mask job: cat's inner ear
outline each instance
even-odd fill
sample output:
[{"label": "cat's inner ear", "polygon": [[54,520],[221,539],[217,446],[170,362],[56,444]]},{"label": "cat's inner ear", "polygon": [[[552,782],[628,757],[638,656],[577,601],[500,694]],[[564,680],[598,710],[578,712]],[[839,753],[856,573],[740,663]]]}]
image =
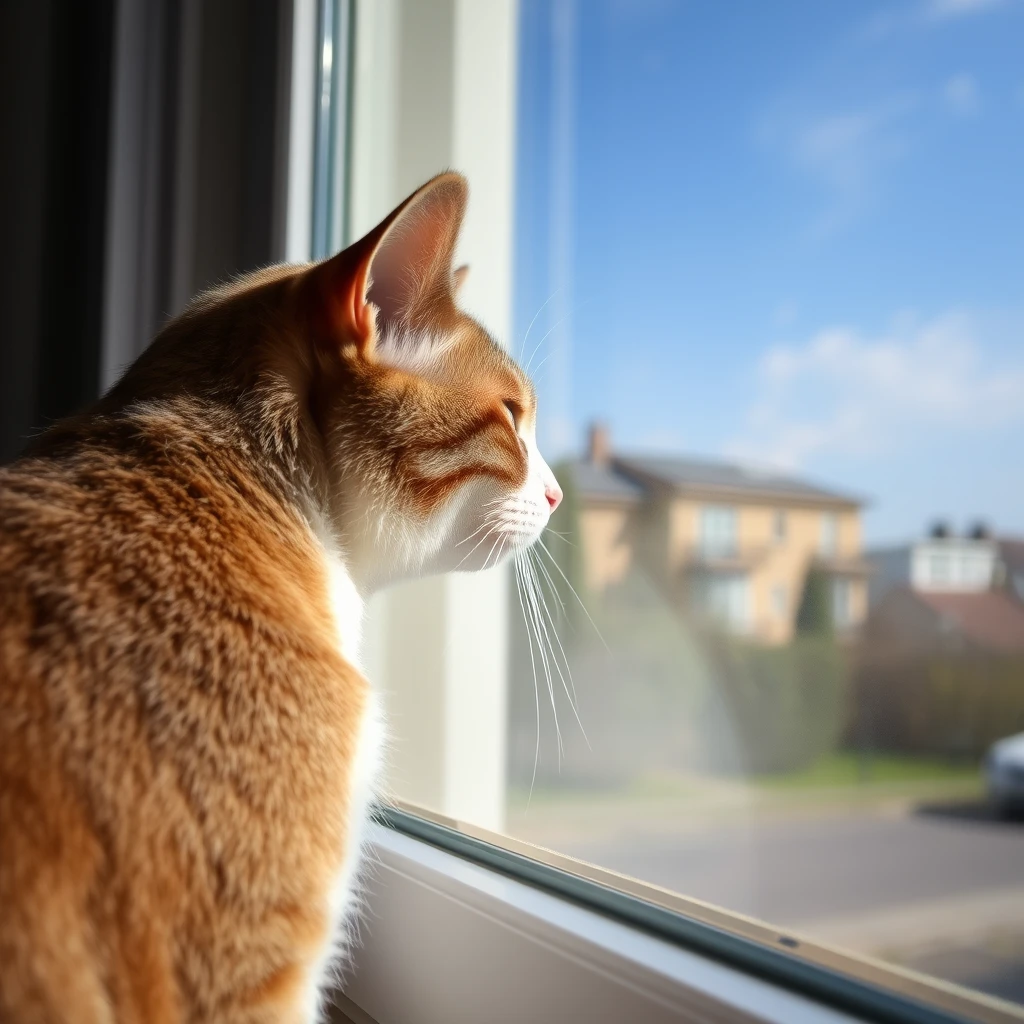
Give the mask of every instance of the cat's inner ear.
[{"label": "cat's inner ear", "polygon": [[409,329],[430,328],[433,319],[453,308],[455,280],[451,265],[467,198],[467,185],[461,175],[450,173],[438,176],[419,189],[362,239],[312,271],[321,285],[316,291],[327,299],[328,331],[335,344],[355,344],[362,355],[370,356],[378,336],[402,324]]},{"label": "cat's inner ear", "polygon": [[453,277],[454,291],[457,296],[460,292],[469,274],[470,269],[468,264],[463,264],[454,270]]}]

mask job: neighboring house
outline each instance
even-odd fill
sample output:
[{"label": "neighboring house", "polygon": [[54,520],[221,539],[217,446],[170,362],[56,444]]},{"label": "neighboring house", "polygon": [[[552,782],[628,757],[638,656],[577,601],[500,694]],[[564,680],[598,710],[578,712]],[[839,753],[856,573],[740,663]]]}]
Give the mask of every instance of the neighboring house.
[{"label": "neighboring house", "polygon": [[873,607],[895,588],[905,588],[924,593],[977,594],[1006,586],[1019,600],[1024,600],[1024,541],[995,539],[983,526],[977,526],[967,536],[955,536],[940,524],[930,536],[910,544],[866,552],[865,558],[872,568],[869,585],[869,604]]},{"label": "neighboring house", "polygon": [[1024,539],[1004,539],[997,541],[1001,561],[1004,568],[1005,582],[1008,588],[1018,599],[1024,602]]},{"label": "neighboring house", "polygon": [[1024,651],[1024,605],[1005,590],[942,592],[900,586],[890,590],[877,604],[873,604],[865,629],[865,638],[876,657],[906,657],[921,654],[962,653],[1010,654]]},{"label": "neighboring house", "polygon": [[577,497],[584,575],[589,590],[600,594],[624,578],[632,566],[639,566],[671,596],[740,632],[770,643],[786,642],[791,637],[808,570],[814,568],[828,576],[836,625],[844,630],[857,626],[866,613],[866,566],[861,557],[861,500],[799,479],[727,463],[678,457],[613,455],[606,429],[596,426],[591,429],[588,457],[570,464]]}]

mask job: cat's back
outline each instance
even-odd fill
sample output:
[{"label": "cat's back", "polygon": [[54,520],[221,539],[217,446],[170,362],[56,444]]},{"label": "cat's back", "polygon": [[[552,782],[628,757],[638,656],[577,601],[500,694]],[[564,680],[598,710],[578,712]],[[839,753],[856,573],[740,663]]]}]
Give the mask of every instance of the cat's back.
[{"label": "cat's back", "polygon": [[118,415],[83,418],[44,436],[28,457],[0,470],[0,549],[3,655],[9,683],[14,660],[23,660],[26,673],[48,679],[57,662],[77,662],[94,677],[104,676],[107,692],[122,678],[137,679],[140,671],[209,671],[216,666],[189,663],[187,651],[197,643],[240,659],[244,651],[223,646],[229,639],[218,631],[235,627],[252,635],[249,650],[305,632],[311,642],[322,626],[323,557],[307,526],[252,467],[228,417],[219,420],[197,404],[168,402],[149,405]]},{"label": "cat's back", "polygon": [[72,423],[37,446],[36,453],[0,471],[0,906],[0,1019],[152,1020],[229,1019],[245,1003],[255,1020],[292,1000],[303,975],[301,957],[323,942],[328,922],[322,899],[344,850],[345,778],[366,696],[363,678],[340,656],[327,593],[323,552],[303,519],[243,457],[229,420],[201,417],[186,402]]}]

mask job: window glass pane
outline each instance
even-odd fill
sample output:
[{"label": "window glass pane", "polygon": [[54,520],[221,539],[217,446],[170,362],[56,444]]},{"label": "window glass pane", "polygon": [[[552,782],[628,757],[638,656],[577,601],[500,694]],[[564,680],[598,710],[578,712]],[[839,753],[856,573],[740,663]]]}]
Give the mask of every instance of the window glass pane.
[{"label": "window glass pane", "polygon": [[[1016,459],[1023,446],[1024,80],[1013,39],[1024,33],[1024,11],[1011,4],[645,4],[524,0],[520,12],[514,351],[538,352],[539,440],[567,491],[537,560],[561,647],[530,636],[511,600],[507,830],[512,834],[840,946],[1011,999],[1024,1001],[1024,827],[1008,815],[1024,793],[1024,739],[990,750],[992,743],[1024,730],[1024,607],[1011,584],[1024,518]],[[951,524],[941,538],[926,535],[939,514]],[[979,514],[992,532],[975,538]]]},{"label": "window glass pane", "polygon": [[[396,587],[370,614],[366,667],[385,692],[393,737],[389,783],[395,795],[834,945],[1024,1003],[1024,738],[1024,662],[1024,497],[1018,463],[1024,444],[1024,201],[1024,84],[1018,55],[1024,12],[1019,4],[945,2],[716,4],[606,0],[520,0],[517,33],[488,22],[500,5],[456,5],[451,26],[412,3],[355,21],[357,42],[351,219],[360,234],[421,180],[446,164],[468,170],[473,193],[464,245],[483,247],[460,297],[530,370],[538,391],[537,439],[565,492],[544,539],[514,570]],[[515,105],[493,100],[503,50],[515,37]],[[514,181],[514,215],[494,198]],[[499,170],[509,144],[515,175]],[[514,245],[513,273],[498,257]],[[927,533],[939,514],[953,525]]]},{"label": "window glass pane", "polygon": [[702,553],[709,557],[721,556],[726,557],[736,553],[736,509],[729,507],[705,506],[700,508],[700,545]]},{"label": "window glass pane", "polygon": [[837,516],[833,513],[824,513],[821,518],[821,532],[820,547],[822,555],[831,556],[836,554],[838,545],[839,524]]}]

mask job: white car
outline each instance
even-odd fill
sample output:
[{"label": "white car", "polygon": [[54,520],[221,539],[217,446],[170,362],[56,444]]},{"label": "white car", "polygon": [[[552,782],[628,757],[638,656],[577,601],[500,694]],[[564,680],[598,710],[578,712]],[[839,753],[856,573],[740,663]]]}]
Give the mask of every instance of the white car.
[{"label": "white car", "polygon": [[990,747],[984,762],[984,771],[989,799],[997,813],[1007,816],[1016,813],[1024,813],[1024,732],[999,740]]}]

